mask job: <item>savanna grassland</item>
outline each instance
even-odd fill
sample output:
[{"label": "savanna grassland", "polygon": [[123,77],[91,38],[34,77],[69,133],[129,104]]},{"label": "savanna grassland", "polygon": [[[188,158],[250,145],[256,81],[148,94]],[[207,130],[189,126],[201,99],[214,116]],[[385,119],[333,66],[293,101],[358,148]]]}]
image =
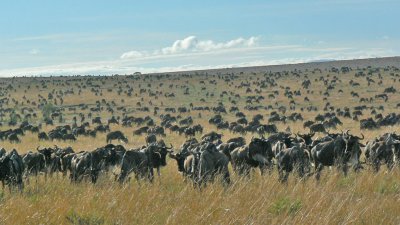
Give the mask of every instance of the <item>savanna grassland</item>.
[{"label": "savanna grassland", "polygon": [[[335,133],[349,129],[352,134],[365,136],[364,143],[386,132],[399,132],[399,125],[387,126],[371,130],[360,130],[360,120],[374,116],[372,109],[384,116],[390,113],[398,113],[397,105],[400,101],[399,93],[386,93],[389,99],[374,98],[390,87],[400,91],[400,58],[351,61],[283,66],[162,74],[119,76],[88,76],[9,78],[0,79],[0,131],[18,127],[9,125],[10,120],[16,120],[17,124],[26,121],[34,125],[41,125],[41,131],[47,132],[59,125],[72,124],[74,115],[81,124],[79,113],[93,126],[88,114],[92,113],[92,118],[99,116],[106,125],[108,118],[129,116],[140,117],[149,116],[160,126],[160,115],[169,113],[182,119],[192,116],[194,123],[204,126],[204,133],[215,131],[223,134],[223,142],[233,137],[244,136],[248,142],[257,133],[235,134],[226,129],[219,130],[207,121],[216,114],[212,108],[222,104],[228,112],[220,113],[225,121],[232,122],[238,119],[229,109],[235,105],[249,120],[259,113],[265,118],[261,122],[266,125],[271,112],[275,111],[282,115],[288,116],[295,112],[301,113],[304,121],[275,123],[280,131],[307,133],[309,129],[302,127],[305,120],[313,120],[318,115],[348,107],[352,117],[339,117],[343,124],[328,130]],[[25,182],[24,193],[14,192],[10,193],[7,188],[0,192],[0,224],[283,224],[400,224],[400,170],[398,166],[389,171],[385,166],[376,174],[367,166],[359,173],[351,171],[346,178],[334,168],[325,168],[319,183],[312,177],[303,180],[291,174],[287,184],[279,183],[276,169],[270,174],[261,176],[258,171],[253,171],[251,178],[238,177],[230,168],[232,183],[228,188],[218,182],[212,183],[200,191],[189,182],[184,182],[174,160],[168,159],[167,166],[161,169],[161,177],[156,176],[152,184],[144,182],[139,183],[132,179],[122,186],[114,180],[114,173],[120,172],[117,166],[113,172],[101,175],[99,181],[94,185],[88,181],[75,184],[61,174],[54,174],[50,177],[31,178]],[[95,138],[79,136],[75,142],[65,141],[39,141],[36,133],[26,132],[20,143],[0,142],[0,146],[8,150],[17,149],[20,155],[38,147],[71,146],[75,152],[93,150],[106,144],[106,134],[98,133]],[[120,143],[127,149],[145,145],[145,136],[134,136],[133,131],[143,126],[135,124],[130,128],[111,123],[111,131],[120,130],[129,138],[128,144]],[[166,129],[165,143],[173,145],[175,153],[187,138]],[[53,118],[54,125],[44,125],[45,109],[62,114]],[[352,116],[355,106],[367,106],[356,120]],[[165,108],[173,108],[186,107],[189,112],[165,112]],[[285,90],[302,93],[291,98],[285,95]],[[191,110],[191,103],[195,106],[209,107],[210,110]],[[258,101],[247,101],[252,96],[264,96]],[[304,80],[310,80],[311,84],[307,89],[302,86]],[[246,106],[262,106],[257,110],[248,110]],[[360,102],[360,98],[367,98],[373,101]],[[328,102],[333,109],[324,110]],[[316,111],[307,110],[309,106],[316,107]],[[196,138],[200,140],[201,134],[196,134]],[[143,111],[144,106],[150,110]]]}]

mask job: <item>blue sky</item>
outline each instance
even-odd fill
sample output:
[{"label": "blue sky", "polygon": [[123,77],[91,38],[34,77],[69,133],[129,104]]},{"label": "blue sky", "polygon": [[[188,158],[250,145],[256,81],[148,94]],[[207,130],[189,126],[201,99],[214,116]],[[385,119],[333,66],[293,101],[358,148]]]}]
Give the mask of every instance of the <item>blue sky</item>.
[{"label": "blue sky", "polygon": [[245,1],[233,0],[207,1],[174,1],[84,1],[6,0],[1,2],[0,13],[0,76],[67,74],[128,74],[137,71],[148,72],[275,64],[303,62],[332,59],[347,59],[392,56],[400,55],[400,31],[398,24],[400,20],[400,0],[318,0]]}]

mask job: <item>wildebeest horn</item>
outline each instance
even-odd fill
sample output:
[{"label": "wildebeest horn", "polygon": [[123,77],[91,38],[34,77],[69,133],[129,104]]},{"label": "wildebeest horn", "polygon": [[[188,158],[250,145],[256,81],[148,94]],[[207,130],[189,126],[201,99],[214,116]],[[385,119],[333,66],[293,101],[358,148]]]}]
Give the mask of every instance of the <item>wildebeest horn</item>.
[{"label": "wildebeest horn", "polygon": [[255,140],[254,139],[254,136],[252,136],[251,141]]},{"label": "wildebeest horn", "polygon": [[40,146],[38,146],[37,149],[38,152]]},{"label": "wildebeest horn", "polygon": [[349,130],[346,130],[345,134],[346,132],[346,135],[349,135]]},{"label": "wildebeest horn", "polygon": [[363,132],[362,134],[361,132],[362,138],[358,137],[356,137],[360,140],[364,140],[365,136],[364,138]]},{"label": "wildebeest horn", "polygon": [[161,153],[157,152],[154,152],[154,153],[159,155],[160,159],[161,157]]}]

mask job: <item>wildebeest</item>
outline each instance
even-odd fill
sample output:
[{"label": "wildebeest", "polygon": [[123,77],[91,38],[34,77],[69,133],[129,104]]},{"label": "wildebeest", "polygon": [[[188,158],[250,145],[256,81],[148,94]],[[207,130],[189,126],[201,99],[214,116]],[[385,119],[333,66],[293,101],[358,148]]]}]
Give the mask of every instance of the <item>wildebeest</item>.
[{"label": "wildebeest", "polygon": [[299,177],[303,177],[307,171],[309,173],[310,160],[310,156],[308,151],[305,147],[304,143],[293,144],[293,147],[281,150],[276,156],[277,164],[279,175],[279,180],[283,182],[287,181],[289,173],[293,171],[294,169],[297,170]]},{"label": "wildebeest", "polygon": [[397,155],[395,146],[398,146],[400,143],[400,141],[396,139],[396,135],[391,133],[387,133],[389,134],[385,134],[378,139],[373,140],[369,141],[365,147],[365,154],[367,161],[371,163],[374,171],[378,172],[380,168],[380,165],[383,160],[386,165],[390,170],[393,166]]},{"label": "wildebeest", "polygon": [[252,139],[248,146],[244,146],[237,148],[231,152],[231,162],[234,169],[237,172],[241,175],[249,175],[251,167],[258,167],[262,174],[267,167],[272,167],[272,159],[274,156],[272,150],[272,146],[270,141],[265,139],[259,138],[252,138]]},{"label": "wildebeest", "polygon": [[185,141],[185,142],[180,148],[179,152],[176,153],[170,152],[169,156],[177,161],[178,171],[181,172],[184,177],[190,176],[192,171],[191,168],[193,157],[192,153],[192,149],[198,146],[200,146],[199,145],[198,141],[194,138]]},{"label": "wildebeest", "polygon": [[149,144],[156,143],[157,142],[157,138],[155,134],[150,134],[146,136],[145,140],[147,144]]},{"label": "wildebeest", "polygon": [[117,140],[125,142],[123,143],[128,143],[128,140],[124,134],[120,131],[115,131],[108,133],[106,137],[106,139],[107,143],[111,143],[112,140]]},{"label": "wildebeest", "polygon": [[122,159],[121,168],[121,172],[118,178],[119,182],[123,183],[128,175],[134,171],[135,177],[138,181],[145,178],[152,182],[154,177],[153,169],[156,168],[159,175],[160,175],[160,166],[166,166],[166,156],[169,151],[172,147],[168,148],[169,147],[161,146],[156,144],[152,144],[142,149],[135,149],[126,151]]},{"label": "wildebeest", "polygon": [[13,132],[11,133],[7,136],[7,138],[11,143],[20,143],[21,141],[19,138],[17,133]]},{"label": "wildebeest", "polygon": [[316,134],[312,132],[308,134],[303,134],[297,133],[297,136],[301,138],[307,146],[310,146],[311,145],[313,140],[312,141],[312,137]]},{"label": "wildebeest", "polygon": [[263,135],[266,133],[270,134],[271,133],[277,133],[278,131],[278,130],[275,124],[268,124],[266,125],[262,125],[257,128],[257,130],[258,134]]},{"label": "wildebeest", "polygon": [[7,153],[0,158],[0,181],[1,179],[3,186],[3,190],[6,183],[9,187],[11,193],[12,186],[13,187],[17,186],[21,192],[23,188],[23,178],[22,180],[24,169],[24,164],[22,158],[14,148],[11,152]]},{"label": "wildebeest", "polygon": [[326,133],[326,131],[324,125],[320,123],[316,123],[318,124],[312,124],[310,127],[310,132],[315,133],[319,132]]},{"label": "wildebeest", "polygon": [[115,149],[104,147],[95,149],[93,152],[83,152],[77,153],[72,156],[71,163],[71,176],[70,174],[71,181],[76,182],[81,181],[85,175],[90,177],[92,183],[96,183],[99,175],[100,171],[107,170],[108,165],[115,165],[117,159]]},{"label": "wildebeest", "polygon": [[351,136],[347,130],[346,132],[341,135],[339,135],[334,139],[330,141],[320,143],[315,146],[311,149],[311,156],[314,163],[315,170],[316,174],[316,178],[318,181],[320,177],[320,173],[324,166],[331,166],[336,165],[341,168],[345,175],[347,175],[347,163],[350,162],[356,167],[359,163],[359,159],[361,152],[360,147],[366,147],[358,141],[363,140],[364,136],[362,138],[352,135]]},{"label": "wildebeest", "polygon": [[44,155],[38,152],[34,152],[30,151],[24,155],[22,159],[25,167],[25,172],[24,170],[25,176],[26,177],[27,177],[31,174],[33,174],[35,176],[37,176],[39,172],[44,172],[46,164],[45,157]]},{"label": "wildebeest", "polygon": [[44,141],[49,139],[48,135],[44,132],[40,132],[38,135],[38,139],[41,141]]},{"label": "wildebeest", "polygon": [[222,138],[222,134],[217,133],[213,131],[211,132],[210,132],[206,134],[201,137],[201,140],[205,142],[212,142],[218,140],[220,140]]},{"label": "wildebeest", "polygon": [[205,184],[206,182],[211,181],[218,175],[222,175],[222,177],[224,184],[230,184],[230,177],[228,167],[229,162],[229,158],[223,153],[218,151],[214,143],[206,143],[200,148],[201,153],[199,158],[198,167],[199,165],[198,174],[195,179],[197,184],[201,186]]}]

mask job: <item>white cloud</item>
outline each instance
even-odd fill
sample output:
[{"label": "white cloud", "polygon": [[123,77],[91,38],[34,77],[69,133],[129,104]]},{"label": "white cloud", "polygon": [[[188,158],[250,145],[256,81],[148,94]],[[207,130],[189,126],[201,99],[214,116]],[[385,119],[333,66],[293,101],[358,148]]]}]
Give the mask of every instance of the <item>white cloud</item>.
[{"label": "white cloud", "polygon": [[[197,38],[194,36],[190,36],[182,40],[178,40],[174,42],[172,46],[164,48],[160,51],[164,54],[172,54],[193,49],[195,49],[198,41],[197,42]],[[158,52],[157,50],[156,53]]]},{"label": "white cloud", "polygon": [[145,55],[141,52],[137,51],[128,51],[130,52],[126,52],[122,54],[120,58],[122,59],[135,58],[139,58],[144,56]]},{"label": "white cloud", "polygon": [[200,40],[195,36],[189,36],[181,40],[176,40],[171,46],[165,47],[159,50],[154,50],[152,54],[148,54],[147,52],[131,51],[123,53],[120,57],[122,59],[136,59],[142,57],[154,57],[164,55],[172,55],[186,53],[196,53],[216,51],[231,49],[248,48],[255,47],[259,38],[257,37],[251,37],[247,39],[243,38],[239,38],[231,40],[224,42],[215,42],[212,40]]}]

